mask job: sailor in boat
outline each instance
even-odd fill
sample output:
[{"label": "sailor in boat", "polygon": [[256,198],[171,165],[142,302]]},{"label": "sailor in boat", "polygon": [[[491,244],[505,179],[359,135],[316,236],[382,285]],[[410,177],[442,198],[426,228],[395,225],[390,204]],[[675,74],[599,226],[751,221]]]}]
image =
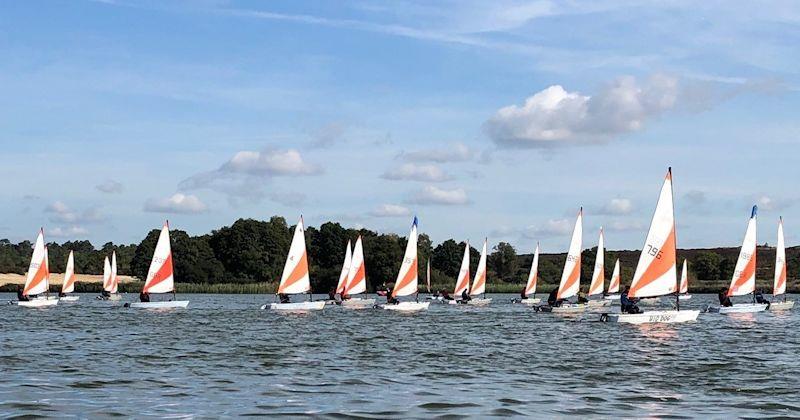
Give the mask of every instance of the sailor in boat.
[{"label": "sailor in boat", "polygon": [[442,290],[441,289],[440,294],[443,300],[447,300],[448,301],[453,300],[453,299],[446,290]]},{"label": "sailor in boat", "polygon": [[146,292],[142,291],[139,296],[140,302],[150,302],[150,296],[148,292]]},{"label": "sailor in boat", "polygon": [[620,296],[620,308],[622,313],[635,314],[642,313],[641,309],[636,305],[639,299],[633,298],[629,298],[628,295],[630,290],[630,286],[626,286],[623,292]]},{"label": "sailor in boat", "polygon": [[62,291],[60,291],[58,296],[61,298],[68,296],[67,295],[67,294]]},{"label": "sailor in boat", "polygon": [[399,300],[393,296],[392,295],[393,289],[391,288],[387,288],[386,292],[387,304],[389,304],[394,305],[399,304]]},{"label": "sailor in boat", "polygon": [[733,306],[729,296],[727,295],[728,289],[726,288],[721,288],[720,292],[718,293],[718,297],[720,305],[723,307],[729,307]]},{"label": "sailor in boat", "polygon": [[110,297],[110,292],[106,290],[102,290],[101,293],[101,295],[97,297],[97,299],[104,300],[108,300]]},{"label": "sailor in boat", "polygon": [[520,300],[524,300],[528,298],[527,293],[526,295],[525,290],[523,287],[523,289],[520,293]]},{"label": "sailor in boat", "polygon": [[549,306],[554,307],[558,307],[562,306],[563,302],[564,303],[568,301],[565,299],[558,299],[558,288],[556,288],[548,295],[548,299],[547,301]]},{"label": "sailor in boat", "polygon": [[279,301],[281,304],[285,304],[290,303],[290,298],[288,294],[283,293],[279,293],[278,295]]},{"label": "sailor in boat", "polygon": [[462,303],[466,303],[472,300],[466,288],[462,293],[461,297],[461,301]]},{"label": "sailor in boat", "polygon": [[328,296],[330,301],[336,301],[336,290],[335,288],[331,288],[329,291]]},{"label": "sailor in boat", "polygon": [[577,295],[577,303],[580,304],[584,304],[588,303],[589,299],[588,298],[584,292],[580,291]]},{"label": "sailor in boat", "polygon": [[767,306],[767,310],[769,309],[770,305],[770,301],[766,300],[763,295],[763,293],[761,289],[759,289],[755,291],[754,296],[755,302],[761,304],[766,304]]},{"label": "sailor in boat", "polygon": [[20,285],[17,290],[17,295],[18,301],[29,301],[30,299],[29,297],[24,294],[22,285],[21,287]]}]

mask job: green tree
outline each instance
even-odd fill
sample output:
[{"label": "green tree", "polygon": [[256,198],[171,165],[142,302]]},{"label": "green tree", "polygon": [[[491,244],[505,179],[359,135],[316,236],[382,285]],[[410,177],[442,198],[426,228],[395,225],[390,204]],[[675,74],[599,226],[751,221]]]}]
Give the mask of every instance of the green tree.
[{"label": "green tree", "polygon": [[721,278],[721,273],[720,268],[724,259],[721,256],[713,252],[703,251],[698,253],[690,265],[695,274],[698,279],[707,280],[716,280]]}]

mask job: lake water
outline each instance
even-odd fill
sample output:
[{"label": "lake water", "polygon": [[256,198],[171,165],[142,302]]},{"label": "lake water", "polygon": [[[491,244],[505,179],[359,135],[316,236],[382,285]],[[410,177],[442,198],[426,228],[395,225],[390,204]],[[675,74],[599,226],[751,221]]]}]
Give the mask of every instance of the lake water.
[{"label": "lake water", "polygon": [[[0,306],[0,412],[4,416],[106,417],[111,415],[174,417],[269,414],[374,417],[500,416],[519,415],[543,417],[591,416],[598,417],[667,417],[800,416],[800,364],[797,359],[800,342],[798,311],[734,315],[702,313],[695,324],[637,326],[595,322],[596,315],[577,321],[507,303],[513,295],[494,295],[494,304],[485,308],[431,304],[430,311],[409,315],[382,310],[349,311],[335,306],[310,315],[282,314],[257,309],[270,297],[255,295],[182,295],[192,301],[188,309],[162,312],[127,309],[117,302],[94,301],[94,295],[82,295],[80,302],[43,310]],[[696,306],[713,302],[716,296],[696,296],[684,306]],[[14,298],[11,294],[0,294],[0,302]]]}]

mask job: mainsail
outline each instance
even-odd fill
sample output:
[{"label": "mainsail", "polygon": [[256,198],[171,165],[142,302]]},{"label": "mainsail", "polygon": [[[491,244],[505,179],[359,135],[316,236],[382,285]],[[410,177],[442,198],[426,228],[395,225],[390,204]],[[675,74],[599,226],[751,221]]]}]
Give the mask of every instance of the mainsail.
[{"label": "mainsail", "polygon": [[579,287],[581,264],[582,230],[582,207],[578,214],[573,231],[570,244],[563,271],[557,295],[557,299],[565,299],[576,295],[579,291]]}]

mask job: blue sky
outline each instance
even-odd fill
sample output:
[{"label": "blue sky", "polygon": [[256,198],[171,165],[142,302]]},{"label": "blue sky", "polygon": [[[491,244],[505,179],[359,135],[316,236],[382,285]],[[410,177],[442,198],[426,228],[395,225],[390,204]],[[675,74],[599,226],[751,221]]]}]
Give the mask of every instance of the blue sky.
[{"label": "blue sky", "polygon": [[106,242],[136,242],[168,217],[172,226],[199,235],[243,217],[265,218],[278,213],[293,223],[301,212],[311,226],[329,220],[405,235],[413,213],[420,217],[420,228],[436,241],[449,238],[511,242],[526,253],[539,241],[545,251],[564,251],[577,208],[585,207],[584,247],[593,247],[602,224],[609,249],[640,248],[666,168],[674,168],[679,247],[738,246],[752,205],[760,204],[759,243],[774,243],[778,215],[784,215],[788,244],[796,244],[800,142],[800,73],[800,6],[795,2],[671,2],[661,5],[633,1],[559,2],[542,1],[448,2],[207,1],[181,2],[109,0],[105,1],[7,2],[0,5],[0,161],[5,181],[0,193],[0,237],[32,240],[40,225],[52,240],[89,239],[98,246]]}]

